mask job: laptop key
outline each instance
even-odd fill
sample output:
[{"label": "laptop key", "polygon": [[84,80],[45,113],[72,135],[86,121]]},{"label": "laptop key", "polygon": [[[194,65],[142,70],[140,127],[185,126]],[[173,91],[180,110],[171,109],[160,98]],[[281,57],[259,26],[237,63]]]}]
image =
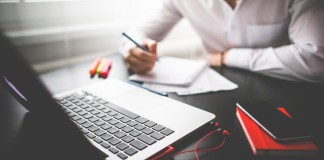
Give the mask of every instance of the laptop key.
[{"label": "laptop key", "polygon": [[111,147],[108,143],[104,142],[102,142],[101,145],[102,146],[107,149],[110,147]]},{"label": "laptop key", "polygon": [[88,119],[94,116],[88,113],[82,116],[87,119]]},{"label": "laptop key", "polygon": [[84,104],[82,104],[78,106],[84,109],[89,107],[89,105],[87,105],[83,103]]},{"label": "laptop key", "polygon": [[118,149],[122,151],[128,148],[129,146],[125,143],[121,142],[123,143],[120,143],[117,145],[116,146]]},{"label": "laptop key", "polygon": [[130,135],[134,137],[136,137],[142,134],[142,133],[136,130],[134,130],[130,132]]},{"label": "laptop key", "polygon": [[106,106],[100,105],[96,107],[97,109],[102,110],[106,108]]},{"label": "laptop key", "polygon": [[111,111],[112,111],[112,110],[106,107],[103,109],[102,108],[102,112],[107,113]]},{"label": "laptop key", "polygon": [[70,118],[73,120],[76,121],[80,119],[81,119],[81,117],[77,115],[74,116]]},{"label": "laptop key", "polygon": [[89,131],[94,132],[100,129],[96,126],[92,126],[88,128]]},{"label": "laptop key", "polygon": [[120,113],[121,113],[126,116],[132,119],[135,119],[139,117],[140,116],[127,110],[116,105],[111,103],[108,103],[104,105],[106,105],[106,106],[114,110],[119,112]]},{"label": "laptop key", "polygon": [[127,125],[122,123],[118,123],[114,126],[117,127],[119,129],[120,129],[126,126]]},{"label": "laptop key", "polygon": [[142,130],[146,128],[145,126],[139,124],[134,127],[134,128],[138,130]]},{"label": "laptop key", "polygon": [[107,113],[108,115],[113,116],[117,114],[118,114],[118,113],[114,111],[111,111]]},{"label": "laptop key", "polygon": [[137,140],[135,140],[131,142],[130,145],[139,150],[142,150],[148,146],[143,143]]},{"label": "laptop key", "polygon": [[95,137],[95,135],[91,133],[86,134],[86,136],[90,138],[91,138],[91,139]]},{"label": "laptop key", "polygon": [[89,122],[85,122],[87,123],[83,123],[82,126],[86,128],[88,128],[92,126],[94,126]]},{"label": "laptop key", "polygon": [[96,116],[100,118],[104,117],[105,115],[106,117],[106,114],[101,112],[102,113],[97,114]]},{"label": "laptop key", "polygon": [[84,135],[85,134],[89,133],[89,131],[83,128],[82,127],[81,131]]},{"label": "laptop key", "polygon": [[151,145],[155,143],[157,141],[152,138],[144,134],[143,134],[139,136],[138,135],[138,139],[149,145]]},{"label": "laptop key", "polygon": [[99,126],[103,125],[105,122],[101,120],[99,120],[95,122],[93,123]]},{"label": "laptop key", "polygon": [[95,137],[93,140],[98,143],[104,142],[98,137]]},{"label": "laptop key", "polygon": [[165,136],[164,135],[157,132],[155,132],[150,135],[150,136],[156,139],[156,140],[160,140],[164,138]]},{"label": "laptop key", "polygon": [[84,119],[80,119],[76,121],[78,124],[82,124],[88,122]]},{"label": "laptop key", "polygon": [[120,140],[116,138],[113,138],[107,141],[110,143],[110,144],[115,146],[116,145],[121,142]]},{"label": "laptop key", "polygon": [[83,123],[82,126],[86,128],[88,128],[92,126],[94,126],[89,122],[85,122],[87,123]]},{"label": "laptop key", "polygon": [[96,117],[93,117],[89,119],[89,121],[94,122],[100,120]]},{"label": "laptop key", "polygon": [[126,123],[130,121],[130,119],[125,117],[124,116],[121,120],[120,118],[120,121]]},{"label": "laptop key", "polygon": [[117,138],[121,138],[127,135],[126,134],[126,133],[119,131],[114,134]]},{"label": "laptop key", "polygon": [[126,124],[132,127],[136,126],[138,123],[134,121],[130,121]]},{"label": "laptop key", "polygon": [[65,104],[69,102],[65,99],[63,99],[59,101],[61,104]]},{"label": "laptop key", "polygon": [[97,110],[94,110],[89,113],[92,113],[94,115],[101,113]]},{"label": "laptop key", "polygon": [[111,127],[112,127],[112,126],[106,123],[100,126],[101,128],[106,130]]},{"label": "laptop key", "polygon": [[140,117],[136,119],[136,121],[142,124],[149,121],[149,120],[143,117]]},{"label": "laptop key", "polygon": [[90,112],[94,110],[94,108],[90,107],[89,107],[85,109],[86,111]]},{"label": "laptop key", "polygon": [[94,107],[99,107],[101,105],[95,102],[90,104],[90,105]]},{"label": "laptop key", "polygon": [[86,114],[89,114],[85,111],[83,110],[77,113],[82,116]]},{"label": "laptop key", "polygon": [[116,119],[120,119],[124,117],[122,114],[118,114],[113,117]]},{"label": "laptop key", "polygon": [[170,129],[167,128],[162,131],[160,132],[163,134],[167,136],[173,133],[174,131]]},{"label": "laptop key", "polygon": [[112,117],[107,115],[108,116],[103,117],[102,119],[107,122],[108,121],[112,119]]},{"label": "laptop key", "polygon": [[129,148],[124,151],[127,155],[131,156],[137,153],[138,151],[135,149],[131,147]]},{"label": "laptop key", "polygon": [[86,102],[86,103],[90,105],[96,103],[94,101],[90,100]]},{"label": "laptop key", "polygon": [[108,121],[109,124],[114,125],[118,123],[118,120],[114,119],[112,119]]},{"label": "laptop key", "polygon": [[95,132],[94,133],[98,136],[100,136],[106,133],[106,131],[100,129]]},{"label": "laptop key", "polygon": [[124,160],[128,158],[125,154],[122,153],[118,153],[117,156],[123,160]]},{"label": "laptop key", "polygon": [[77,106],[73,105],[66,107],[70,109],[72,110],[77,108]]},{"label": "laptop key", "polygon": [[68,102],[69,103],[64,103],[63,106],[67,107],[72,106],[72,103]]},{"label": "laptop key", "polygon": [[81,105],[85,104],[84,103],[80,101],[79,100],[76,104],[75,102],[76,105],[82,108]]},{"label": "laptop key", "polygon": [[71,112],[67,114],[69,117],[72,117],[76,115],[75,113]]},{"label": "laptop key", "polygon": [[106,141],[112,138],[113,138],[113,136],[107,133],[103,135],[100,137]]},{"label": "laptop key", "polygon": [[117,131],[118,133],[118,129],[114,127],[112,127],[107,130],[107,131],[112,134],[116,133]]},{"label": "laptop key", "polygon": [[78,112],[82,111],[82,109],[80,108],[76,108],[72,110],[77,113]]},{"label": "laptop key", "polygon": [[158,124],[152,128],[155,129],[153,130],[160,131],[166,127],[163,126]]},{"label": "laptop key", "polygon": [[130,136],[126,136],[122,138],[123,141],[127,143],[128,143],[134,140],[134,138]]},{"label": "laptop key", "polygon": [[152,129],[148,128],[147,128],[143,130],[142,131],[142,132],[148,135],[154,132]]},{"label": "laptop key", "polygon": [[134,130],[134,129],[128,126],[125,127],[121,129],[121,130],[127,133],[128,133]]},{"label": "laptop key", "polygon": [[152,121],[149,121],[144,124],[144,125],[148,127],[152,127],[156,125],[158,123],[156,123]]},{"label": "laptop key", "polygon": [[108,149],[111,153],[116,154],[119,152],[116,148],[112,147]]}]

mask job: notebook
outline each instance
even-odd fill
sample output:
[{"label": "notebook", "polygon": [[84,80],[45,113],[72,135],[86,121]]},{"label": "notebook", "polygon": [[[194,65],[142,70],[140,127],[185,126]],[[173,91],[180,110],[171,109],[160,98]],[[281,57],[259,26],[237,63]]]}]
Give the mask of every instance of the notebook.
[{"label": "notebook", "polygon": [[[31,112],[42,115],[44,119],[51,119],[54,125],[63,128],[56,131],[61,135],[68,135],[72,134],[73,143],[89,148],[83,152],[93,151],[94,149],[99,150],[105,155],[106,159],[125,159],[129,160],[148,159],[155,154],[193,132],[214,119],[216,115],[202,110],[167,97],[161,96],[119,80],[111,78],[85,86],[54,95],[52,95],[40,81],[35,73],[27,64],[7,38],[0,31],[0,83],[6,87],[19,102]],[[96,159],[96,157],[88,158],[83,159]]]},{"label": "notebook", "polygon": [[[317,154],[318,149],[315,144],[311,141],[309,140],[296,142],[284,143],[279,143],[273,139],[264,131],[250,118],[242,111],[238,108],[237,107],[236,115],[246,136],[254,155],[259,156],[263,156],[267,155],[274,156],[292,156],[290,155],[299,156],[301,155],[306,156],[313,156]],[[288,116],[291,117],[288,113],[284,108],[280,108],[278,109]]]},{"label": "notebook", "polygon": [[129,77],[130,80],[143,82],[147,82],[157,84],[175,85],[178,86],[186,86],[190,85],[207,66],[207,62],[200,60],[199,61],[180,58],[168,57],[160,57],[153,68],[149,73],[143,75],[135,74]]}]

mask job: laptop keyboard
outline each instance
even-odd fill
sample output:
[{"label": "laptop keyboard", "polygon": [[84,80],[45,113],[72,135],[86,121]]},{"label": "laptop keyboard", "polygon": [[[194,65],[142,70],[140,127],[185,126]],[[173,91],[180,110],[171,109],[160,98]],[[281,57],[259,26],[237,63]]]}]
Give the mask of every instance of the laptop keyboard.
[{"label": "laptop keyboard", "polygon": [[174,131],[161,125],[147,119],[116,105],[98,97],[88,92],[83,92],[81,93],[76,93],[57,99],[58,102],[62,105],[64,110],[67,114],[78,126],[85,135],[108,150],[110,152],[117,155],[120,159],[126,159],[149,147],[158,141],[174,133]]}]

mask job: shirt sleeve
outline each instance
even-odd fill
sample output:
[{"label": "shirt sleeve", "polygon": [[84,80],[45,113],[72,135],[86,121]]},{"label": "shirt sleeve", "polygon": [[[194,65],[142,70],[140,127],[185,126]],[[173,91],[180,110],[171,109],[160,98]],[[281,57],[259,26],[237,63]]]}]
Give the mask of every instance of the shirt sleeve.
[{"label": "shirt sleeve", "polygon": [[[140,43],[147,38],[152,39],[157,41],[161,41],[170,31],[182,18],[181,14],[176,7],[175,3],[177,3],[173,0],[162,0],[162,4],[159,8],[155,10],[153,14],[133,27],[129,30],[126,32],[133,38]],[[123,55],[127,54],[129,49],[133,47],[135,47],[136,46],[127,39],[123,37],[120,44],[120,51]]]},{"label": "shirt sleeve", "polygon": [[292,6],[289,11],[291,15],[291,20],[289,26],[289,37],[292,43],[288,45],[275,48],[270,47],[268,48],[255,49],[245,48],[235,48],[228,51],[228,55],[226,61],[227,65],[230,66],[246,69],[261,73],[266,75],[283,79],[314,82],[324,82],[324,15],[324,8],[323,2],[318,1],[297,1]]}]

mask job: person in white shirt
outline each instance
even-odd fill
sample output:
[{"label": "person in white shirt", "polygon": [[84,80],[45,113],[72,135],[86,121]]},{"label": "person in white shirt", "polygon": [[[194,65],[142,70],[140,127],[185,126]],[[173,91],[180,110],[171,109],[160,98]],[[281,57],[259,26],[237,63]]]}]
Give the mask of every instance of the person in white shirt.
[{"label": "person in white shirt", "polygon": [[163,4],[159,10],[146,21],[126,32],[140,40],[149,47],[149,53],[138,48],[124,38],[121,43],[122,48],[121,52],[125,55],[125,59],[130,69],[136,73],[143,74],[148,72],[154,65],[157,58],[156,49],[157,45],[182,18],[186,18],[200,37],[206,50],[209,54],[208,61],[212,66],[218,66],[225,65],[231,67],[236,67],[246,69],[266,75],[283,79],[291,80],[315,82],[324,82],[324,6],[322,0],[163,0]]}]

